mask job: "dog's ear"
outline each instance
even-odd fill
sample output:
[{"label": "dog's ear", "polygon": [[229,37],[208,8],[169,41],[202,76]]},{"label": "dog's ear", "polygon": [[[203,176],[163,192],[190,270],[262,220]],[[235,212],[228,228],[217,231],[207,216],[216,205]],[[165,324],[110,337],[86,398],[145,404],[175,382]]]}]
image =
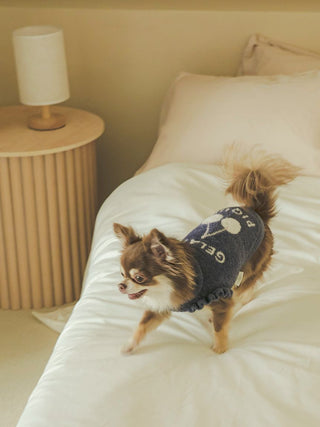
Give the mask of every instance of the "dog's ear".
[{"label": "dog's ear", "polygon": [[174,258],[170,249],[170,246],[168,238],[162,233],[158,230],[156,229],[152,229],[148,237],[150,241],[150,248],[152,253],[158,260],[171,262],[175,259]]},{"label": "dog's ear", "polygon": [[122,244],[123,248],[125,248],[130,245],[141,240],[141,237],[135,233],[135,232],[131,226],[127,227],[117,223],[114,223],[113,226],[114,231],[116,235],[120,240]]}]

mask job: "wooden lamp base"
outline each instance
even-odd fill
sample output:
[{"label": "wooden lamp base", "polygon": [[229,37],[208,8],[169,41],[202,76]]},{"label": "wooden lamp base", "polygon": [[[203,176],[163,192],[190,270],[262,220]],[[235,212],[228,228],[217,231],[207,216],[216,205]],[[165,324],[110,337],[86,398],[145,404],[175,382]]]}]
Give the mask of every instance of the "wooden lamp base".
[{"label": "wooden lamp base", "polygon": [[60,114],[55,114],[57,113],[52,114],[49,106],[41,106],[41,115],[35,115],[31,116],[28,120],[28,127],[34,130],[44,131],[49,130],[53,130],[61,128],[65,126],[66,122],[64,115]]}]

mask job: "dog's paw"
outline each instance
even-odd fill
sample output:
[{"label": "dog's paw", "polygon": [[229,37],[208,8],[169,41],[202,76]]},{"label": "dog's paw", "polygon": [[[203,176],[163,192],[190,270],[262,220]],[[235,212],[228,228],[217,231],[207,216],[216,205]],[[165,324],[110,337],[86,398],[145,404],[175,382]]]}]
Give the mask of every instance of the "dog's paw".
[{"label": "dog's paw", "polygon": [[226,352],[228,349],[227,345],[218,345],[216,344],[211,347],[211,348],[214,352],[218,354],[222,354]]},{"label": "dog's paw", "polygon": [[129,355],[133,353],[136,348],[136,345],[130,341],[121,348],[121,354],[125,355]]}]

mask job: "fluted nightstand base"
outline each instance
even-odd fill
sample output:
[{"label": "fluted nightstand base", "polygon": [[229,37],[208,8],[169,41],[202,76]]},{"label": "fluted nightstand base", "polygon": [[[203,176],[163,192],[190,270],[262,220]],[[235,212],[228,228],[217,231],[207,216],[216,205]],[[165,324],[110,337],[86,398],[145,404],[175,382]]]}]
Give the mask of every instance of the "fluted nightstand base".
[{"label": "fluted nightstand base", "polygon": [[91,244],[91,238],[97,209],[95,141],[71,150],[37,156],[5,157],[0,158],[0,236],[4,236],[0,240],[0,307],[6,309],[34,308],[49,307],[71,302],[79,298],[83,274]]}]

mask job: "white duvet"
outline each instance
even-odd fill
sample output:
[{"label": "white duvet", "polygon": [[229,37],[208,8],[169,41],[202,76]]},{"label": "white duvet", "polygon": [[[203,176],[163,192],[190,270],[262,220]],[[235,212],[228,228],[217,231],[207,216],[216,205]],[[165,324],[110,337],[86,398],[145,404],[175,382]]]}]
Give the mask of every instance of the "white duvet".
[{"label": "white duvet", "polygon": [[204,218],[226,205],[218,168],[206,165],[171,164],[147,172],[131,179],[120,186],[105,202],[98,215],[83,293],[59,339],[43,375],[31,396],[18,425],[22,427],[161,427],[239,427],[320,427],[320,178],[301,177],[280,191],[278,205],[279,213],[272,223],[275,239],[276,254],[271,268],[257,287],[254,300],[240,310],[233,319],[230,332],[230,350],[219,356],[210,350],[211,336],[196,316],[188,313],[174,313],[172,318],[149,335],[135,354],[130,356],[120,356],[120,349],[127,340],[143,313],[138,301],[131,301],[116,288],[120,280],[119,265],[120,244],[113,234],[112,227],[113,221],[133,226],[142,234],[155,227],[171,235],[181,238]]}]

